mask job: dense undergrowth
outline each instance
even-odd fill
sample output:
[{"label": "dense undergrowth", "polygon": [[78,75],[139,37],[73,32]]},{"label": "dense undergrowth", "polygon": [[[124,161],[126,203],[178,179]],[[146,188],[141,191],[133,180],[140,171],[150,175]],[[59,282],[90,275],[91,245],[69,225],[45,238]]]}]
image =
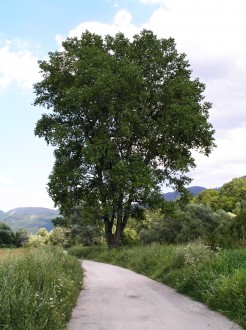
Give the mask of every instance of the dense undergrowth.
[{"label": "dense undergrowth", "polygon": [[0,260],[0,330],[45,330],[58,330],[65,329],[81,287],[83,273],[77,259],[71,256],[66,256],[60,248],[49,247],[34,249],[30,251],[26,250],[23,254],[6,256]]},{"label": "dense undergrowth", "polygon": [[205,303],[212,309],[219,311],[246,329],[246,248],[216,251],[214,251],[200,243],[193,243],[185,246],[163,245],[140,246],[132,248],[122,248],[110,251],[105,248],[99,247],[89,247],[75,246],[70,249],[68,253],[80,258],[91,259],[98,261],[106,262],[125,267],[168,285],[180,292],[188,295],[195,299]]}]

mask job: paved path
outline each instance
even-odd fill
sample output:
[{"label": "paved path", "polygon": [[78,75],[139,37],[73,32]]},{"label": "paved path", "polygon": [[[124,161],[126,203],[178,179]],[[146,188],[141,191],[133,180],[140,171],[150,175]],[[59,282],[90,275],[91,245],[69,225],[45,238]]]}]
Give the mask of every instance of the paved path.
[{"label": "paved path", "polygon": [[224,317],[210,310],[202,304],[194,301],[187,297],[177,293],[173,289],[128,270],[119,267],[91,261],[83,261],[82,265],[85,270],[84,290],[82,290],[73,313],[72,318],[68,325],[68,330],[206,330],[239,330],[241,328],[228,320]]}]

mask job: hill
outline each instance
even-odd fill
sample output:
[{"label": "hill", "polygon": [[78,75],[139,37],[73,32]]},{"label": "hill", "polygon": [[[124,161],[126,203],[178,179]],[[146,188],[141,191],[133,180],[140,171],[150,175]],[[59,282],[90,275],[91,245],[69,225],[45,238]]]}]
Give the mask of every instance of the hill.
[{"label": "hill", "polygon": [[29,233],[35,234],[40,228],[45,228],[49,231],[55,228],[51,220],[59,215],[59,210],[55,210],[46,208],[38,207],[24,207],[20,208],[16,208],[7,212],[0,211],[0,220],[8,225],[15,231],[21,228],[25,229]]},{"label": "hill", "polygon": [[[199,186],[191,186],[193,187],[188,187],[187,190],[195,196],[199,194],[202,191],[206,190],[207,188]],[[174,200],[180,196],[180,194],[179,193],[174,191],[175,192],[172,192],[164,193],[163,196],[165,200],[170,201]]]}]

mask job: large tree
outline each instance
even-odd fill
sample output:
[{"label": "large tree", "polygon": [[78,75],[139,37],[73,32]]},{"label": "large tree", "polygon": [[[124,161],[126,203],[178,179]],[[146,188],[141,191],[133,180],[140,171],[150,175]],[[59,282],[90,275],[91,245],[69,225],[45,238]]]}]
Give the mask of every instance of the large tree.
[{"label": "large tree", "polygon": [[92,214],[104,223],[107,242],[109,247],[117,247],[134,205],[149,205],[157,201],[162,183],[166,182],[179,190],[190,181],[186,174],[195,164],[191,151],[196,150],[208,156],[214,146],[213,129],[208,120],[211,104],[204,101],[203,94],[205,87],[198,79],[191,79],[191,70],[185,55],[177,52],[174,39],[158,39],[151,31],[143,30],[139,35],[135,35],[131,41],[121,33],[115,35],[102,37],[87,31],[79,38],[69,38],[63,42],[63,50],[49,53],[49,59],[38,63],[44,78],[34,86],[36,97],[34,104],[45,107],[50,110],[36,123],[35,134],[45,139],[47,143],[54,146],[55,163],[48,184],[48,191],[54,202],[65,215],[72,214],[79,204],[85,214]]}]

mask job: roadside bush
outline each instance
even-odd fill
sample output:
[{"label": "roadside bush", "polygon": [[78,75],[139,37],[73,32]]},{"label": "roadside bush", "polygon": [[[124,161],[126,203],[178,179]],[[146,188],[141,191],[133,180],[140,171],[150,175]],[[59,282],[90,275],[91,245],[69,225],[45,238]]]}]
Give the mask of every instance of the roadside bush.
[{"label": "roadside bush", "polygon": [[182,224],[184,215],[185,214],[181,211],[174,212],[169,215],[163,215],[160,213],[148,211],[146,214],[147,219],[146,220],[147,225],[142,228],[139,233],[140,242],[144,244],[158,243],[163,244],[167,243],[172,244],[176,243],[177,237],[182,228]]},{"label": "roadside bush", "polygon": [[177,269],[184,267],[196,267],[198,264],[210,259],[212,257],[213,253],[210,247],[209,246],[205,246],[202,242],[197,241],[188,244],[184,246],[177,246],[177,247],[173,256],[170,266],[176,269]]},{"label": "roadside bush", "polygon": [[131,228],[126,228],[122,236],[121,243],[120,241],[121,246],[133,246],[138,244],[139,242],[139,237],[135,229]]}]

